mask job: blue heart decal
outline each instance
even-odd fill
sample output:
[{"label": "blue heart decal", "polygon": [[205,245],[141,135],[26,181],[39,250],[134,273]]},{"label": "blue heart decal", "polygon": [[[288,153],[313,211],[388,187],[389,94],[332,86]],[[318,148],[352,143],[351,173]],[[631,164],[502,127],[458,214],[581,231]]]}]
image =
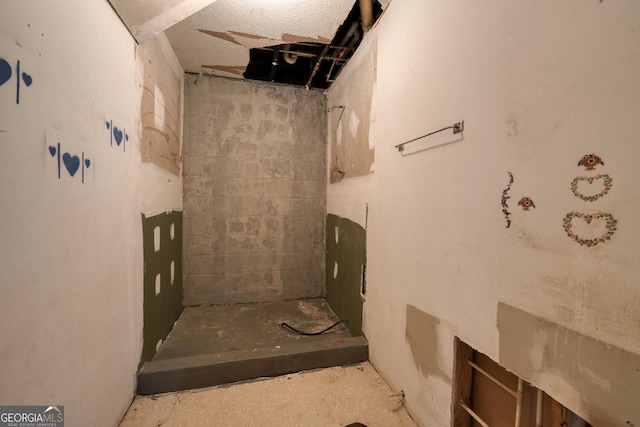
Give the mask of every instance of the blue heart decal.
[{"label": "blue heart decal", "polygon": [[28,87],[32,84],[33,80],[31,76],[28,74],[23,72],[22,74],[22,78],[27,87]]},{"label": "blue heart decal", "polygon": [[86,168],[89,168],[91,163],[92,162],[88,159],[85,159],[85,164]]},{"label": "blue heart decal", "polygon": [[107,121],[106,124],[106,128],[109,129],[110,129],[110,122]]},{"label": "blue heart decal", "polygon": [[118,146],[122,143],[123,136],[123,132],[118,129],[118,128],[114,126],[113,130],[113,134],[115,139]]},{"label": "blue heart decal", "polygon": [[72,155],[68,153],[64,153],[63,158],[63,162],[69,173],[72,177],[76,173],[80,165],[80,160],[78,156],[72,156]]},{"label": "blue heart decal", "polygon": [[51,157],[52,155],[52,157],[56,155],[56,151],[57,151],[55,147],[54,146],[50,146],[48,147]]},{"label": "blue heart decal", "polygon": [[0,59],[0,86],[1,86],[5,83],[11,78],[12,72],[12,68],[10,64],[5,60],[1,58]]}]

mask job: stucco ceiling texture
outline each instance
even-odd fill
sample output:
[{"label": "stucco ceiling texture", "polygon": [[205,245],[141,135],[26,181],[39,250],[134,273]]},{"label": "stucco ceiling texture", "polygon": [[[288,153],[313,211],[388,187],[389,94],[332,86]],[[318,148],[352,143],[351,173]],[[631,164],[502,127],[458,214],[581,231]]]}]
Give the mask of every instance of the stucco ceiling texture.
[{"label": "stucco ceiling texture", "polygon": [[159,34],[169,27],[212,3],[214,0],[108,0],[112,5],[137,41],[142,42]]},{"label": "stucco ceiling texture", "polygon": [[339,27],[345,20],[355,2],[342,0],[218,0],[164,31],[185,71],[239,78],[249,62],[249,49],[285,43],[307,42],[330,43]]}]

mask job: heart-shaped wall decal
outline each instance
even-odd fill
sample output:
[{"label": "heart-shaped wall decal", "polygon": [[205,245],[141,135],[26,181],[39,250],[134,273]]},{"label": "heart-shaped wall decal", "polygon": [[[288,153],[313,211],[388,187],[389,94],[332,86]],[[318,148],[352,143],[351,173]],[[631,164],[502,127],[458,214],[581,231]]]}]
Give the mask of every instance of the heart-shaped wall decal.
[{"label": "heart-shaped wall decal", "polygon": [[84,163],[85,162],[86,169],[87,168],[89,168],[91,163],[90,159],[86,158],[88,159],[85,159]]},{"label": "heart-shaped wall decal", "polygon": [[[599,174],[592,177],[577,177],[572,181],[571,186],[571,190],[575,196],[583,200],[588,202],[592,202],[597,200],[607,194],[612,187],[612,179],[609,175],[605,174]],[[586,196],[578,191],[579,182],[584,181],[591,185],[596,181],[602,179],[604,187],[602,191],[594,195]]]},{"label": "heart-shaped wall decal", "polygon": [[2,58],[0,58],[0,86],[1,86],[5,83],[11,78],[12,72],[12,68],[10,64],[5,60]]},{"label": "heart-shaped wall decal", "polygon": [[[592,214],[586,214],[578,212],[569,212],[563,220],[563,227],[567,235],[582,246],[592,247],[610,240],[617,228],[617,221],[611,214],[599,212]],[[606,231],[601,236],[590,239],[585,239],[579,236],[572,231],[572,222],[574,218],[582,218],[588,225],[595,219],[603,218],[606,220],[604,227]]]},{"label": "heart-shaped wall decal", "polygon": [[63,157],[63,161],[66,168],[71,176],[73,177],[79,168],[80,164],[80,160],[78,156],[74,156],[69,153],[64,153]]},{"label": "heart-shaped wall decal", "polygon": [[123,136],[123,132],[116,127],[114,125],[113,130],[114,137],[118,146],[122,143]]},{"label": "heart-shaped wall decal", "polygon": [[22,78],[27,87],[28,87],[32,84],[33,80],[31,76],[28,74],[24,72],[22,74]]},{"label": "heart-shaped wall decal", "polygon": [[55,147],[53,146],[49,146],[48,148],[49,152],[52,157],[55,156],[57,151]]}]

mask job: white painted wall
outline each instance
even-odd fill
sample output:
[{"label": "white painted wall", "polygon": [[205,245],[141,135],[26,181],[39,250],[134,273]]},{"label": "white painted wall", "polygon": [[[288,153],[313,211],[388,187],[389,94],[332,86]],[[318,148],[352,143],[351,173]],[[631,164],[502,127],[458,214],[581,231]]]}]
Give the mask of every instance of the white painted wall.
[{"label": "white painted wall", "polygon": [[[64,404],[67,426],[116,426],[135,394],[135,375],[142,345],[142,283],[143,275],[141,214],[181,208],[181,179],[139,161],[140,90],[137,77],[136,44],[105,0],[16,1],[2,0],[0,6],[0,54],[14,69],[10,80],[0,86],[0,188],[3,199],[0,232],[0,256],[2,267],[0,306],[0,393],[2,404]],[[81,183],[81,167],[72,179],[62,161],[61,180],[57,175],[57,142],[62,152],[85,157],[85,183]],[[125,149],[112,142],[104,121],[111,120],[130,135]],[[16,61],[21,60],[21,71],[32,75],[32,85],[21,79],[20,104],[16,104]],[[178,61],[170,55],[157,59],[175,65]]]},{"label": "white painted wall", "polygon": [[[405,336],[405,311],[408,303],[442,320],[443,330],[438,332],[438,358],[450,371],[453,361],[451,338],[455,335],[499,361],[499,334],[496,324],[497,303],[502,302],[630,352],[640,354],[639,258],[640,254],[640,185],[636,161],[640,152],[635,124],[640,110],[640,3],[630,1],[608,2],[574,0],[562,2],[494,0],[475,5],[462,1],[395,0],[367,38],[377,38],[377,82],[364,81],[358,69],[358,55],[373,55],[376,43],[364,43],[329,92],[328,105],[342,104],[345,95],[338,87],[357,95],[359,85],[376,85],[371,137],[375,139],[375,172],[367,177],[349,178],[328,186],[328,212],[344,216],[364,225],[363,204],[369,202],[368,243],[368,285],[364,329],[370,344],[371,361],[395,388],[405,390],[409,410],[423,426],[444,426],[450,423],[451,385],[437,376],[422,376],[414,364]],[[591,248],[581,247],[565,235],[562,218],[570,211],[611,212],[618,221],[618,230],[610,242]],[[583,202],[569,191],[572,178],[591,174],[576,166],[582,155],[598,153],[606,162],[596,172],[609,174],[614,179],[610,194],[594,203]],[[402,157],[393,146],[461,120],[465,120],[464,140]],[[580,402],[580,391],[562,387],[562,372],[548,373],[538,385],[554,392],[554,397],[587,418],[589,402]],[[499,201],[508,181],[507,171],[515,174],[509,203],[512,225],[507,230]],[[409,145],[407,153],[452,141],[455,137],[449,132]],[[522,195],[533,198],[537,207],[525,213],[516,204]]]}]

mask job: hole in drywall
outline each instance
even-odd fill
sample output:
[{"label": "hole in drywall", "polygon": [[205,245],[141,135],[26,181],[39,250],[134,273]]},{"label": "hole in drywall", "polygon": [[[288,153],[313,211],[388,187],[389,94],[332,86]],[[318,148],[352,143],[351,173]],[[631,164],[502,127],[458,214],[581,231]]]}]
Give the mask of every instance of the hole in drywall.
[{"label": "hole in drywall", "polygon": [[[454,419],[452,425],[469,425],[471,413],[482,414],[482,419],[487,423],[491,420],[501,420],[504,425],[518,424],[517,418],[524,420],[545,419],[546,414],[554,414],[555,421],[547,425],[577,426],[590,427],[592,425],[555,400],[544,391],[533,386],[509,371],[487,356],[471,347],[455,336],[454,341],[454,366],[453,373]],[[519,407],[511,395],[521,394],[529,397],[524,400],[531,402]]]},{"label": "hole in drywall", "polygon": [[334,279],[337,278],[338,270],[338,264],[336,261],[334,264],[333,275]]},{"label": "hole in drywall", "polygon": [[335,226],[335,239],[336,245],[339,241],[339,231],[338,226]]},{"label": "hole in drywall", "polygon": [[159,272],[156,276],[155,283],[155,294],[158,295],[159,295],[161,288],[161,275]]},{"label": "hole in drywall", "polygon": [[154,251],[157,252],[160,250],[160,228],[161,227],[157,226],[155,227],[154,228]]},{"label": "hole in drywall", "polygon": [[170,265],[170,269],[171,285],[173,285],[175,280],[175,262],[176,261],[172,260]]},{"label": "hole in drywall", "polygon": [[170,228],[170,236],[171,240],[174,240],[175,236],[175,223],[171,223]]}]

